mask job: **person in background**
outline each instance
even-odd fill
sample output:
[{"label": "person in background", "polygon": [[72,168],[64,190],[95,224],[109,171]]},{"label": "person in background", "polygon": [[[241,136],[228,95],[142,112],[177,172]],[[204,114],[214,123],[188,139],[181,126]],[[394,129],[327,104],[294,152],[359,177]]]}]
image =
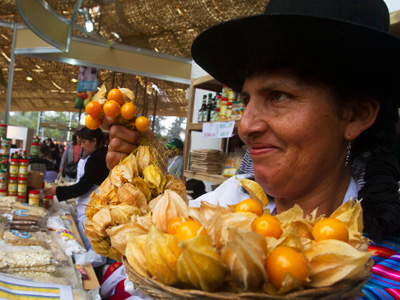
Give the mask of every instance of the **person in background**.
[{"label": "person in background", "polygon": [[198,180],[194,179],[189,179],[191,180],[186,181],[186,191],[189,197],[190,195],[191,199],[191,200],[195,199],[206,193],[205,185],[203,181]]},{"label": "person in background", "polygon": [[[76,179],[77,173],[77,168],[78,162],[81,156],[81,152],[82,150],[81,145],[78,141],[77,133],[74,133],[72,137],[72,141],[68,143],[64,152],[61,159],[59,172],[61,172],[64,176],[68,176],[69,178]],[[64,169],[67,168],[67,170]]]},{"label": "person in background", "polygon": [[168,148],[172,151],[172,155],[174,155],[173,157],[169,159],[168,164],[168,172],[180,180],[182,178],[183,170],[183,148],[184,146],[183,141],[177,138],[173,138],[166,146]]},{"label": "person in background", "polygon": [[87,250],[91,249],[90,241],[84,236],[83,231],[85,220],[85,209],[91,194],[107,177],[109,173],[106,163],[107,148],[104,144],[104,136],[101,129],[91,130],[85,127],[81,131],[79,134],[83,150],[88,156],[87,156],[83,175],[76,184],[68,186],[56,186],[48,188],[45,192],[46,195],[56,195],[59,201],[67,200],[73,198],[77,198],[77,213],[78,229],[85,246]]},{"label": "person in background", "polygon": [[52,157],[55,162],[55,167],[58,172],[60,165],[60,163],[61,159],[59,151],[58,146],[54,144],[53,140],[51,138],[47,138],[45,141],[45,145],[50,149],[52,153]]},{"label": "person in background", "polygon": [[[234,205],[250,196],[237,185],[241,178],[253,179],[263,188],[264,192],[275,199],[266,206],[274,214],[282,213],[298,204],[307,216],[318,207],[317,215],[329,216],[342,204],[355,198],[362,199],[364,233],[371,241],[371,249],[383,249],[376,255],[372,278],[362,289],[368,299],[397,299],[400,274],[398,263],[400,252],[400,202],[398,188],[400,173],[393,153],[398,115],[399,97],[400,39],[388,34],[391,18],[383,0],[270,0],[263,14],[224,22],[205,31],[196,38],[192,46],[192,56],[195,62],[218,81],[239,92],[245,107],[239,127],[239,135],[248,147],[255,173],[234,176],[227,180],[214,191],[203,195],[190,203],[198,206],[202,200],[221,205]],[[118,157],[132,151],[137,145],[137,135],[117,127],[110,130],[110,152],[107,156],[109,168],[116,164]],[[358,182],[351,168],[357,161],[361,164],[356,168],[364,179]],[[240,46],[232,49],[231,44]]]}]

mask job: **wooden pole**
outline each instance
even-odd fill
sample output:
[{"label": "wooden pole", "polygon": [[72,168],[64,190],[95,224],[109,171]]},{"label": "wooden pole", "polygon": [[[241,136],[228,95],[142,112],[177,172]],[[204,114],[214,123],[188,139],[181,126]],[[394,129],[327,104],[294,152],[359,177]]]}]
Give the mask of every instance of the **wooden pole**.
[{"label": "wooden pole", "polygon": [[154,100],[154,102],[153,120],[152,125],[152,130],[154,133],[155,122],[157,107],[158,94],[156,90]]},{"label": "wooden pole", "polygon": [[144,96],[143,108],[142,113],[143,116],[147,116],[147,78],[145,78]]}]

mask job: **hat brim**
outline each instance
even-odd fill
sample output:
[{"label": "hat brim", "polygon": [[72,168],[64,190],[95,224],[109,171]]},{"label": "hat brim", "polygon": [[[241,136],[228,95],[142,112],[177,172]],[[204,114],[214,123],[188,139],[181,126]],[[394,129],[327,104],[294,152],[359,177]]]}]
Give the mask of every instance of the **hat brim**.
[{"label": "hat brim", "polygon": [[262,57],[293,56],[315,59],[322,61],[326,60],[339,67],[344,67],[343,71],[350,70],[357,70],[361,73],[368,71],[381,73],[398,72],[400,65],[400,40],[389,34],[356,24],[329,19],[315,17],[294,15],[257,15],[225,22],[214,26],[201,33],[192,44],[192,56],[196,63],[217,80],[237,91],[241,90],[245,77],[240,71],[243,65],[257,63]]}]

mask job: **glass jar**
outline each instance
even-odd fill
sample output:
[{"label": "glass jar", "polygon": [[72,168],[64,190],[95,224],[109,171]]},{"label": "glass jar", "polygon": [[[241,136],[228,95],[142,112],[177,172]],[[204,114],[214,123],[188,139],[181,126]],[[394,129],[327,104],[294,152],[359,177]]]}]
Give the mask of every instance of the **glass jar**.
[{"label": "glass jar", "polygon": [[18,173],[20,176],[21,178],[21,175],[26,175],[23,177],[26,177],[28,173],[29,159],[20,159],[19,169]]},{"label": "glass jar", "polygon": [[40,143],[33,142],[31,145],[30,155],[33,156],[38,157],[40,153]]},{"label": "glass jar", "polygon": [[222,98],[228,98],[229,94],[229,88],[225,85],[223,85],[222,92]]},{"label": "glass jar", "polygon": [[17,177],[9,177],[8,182],[8,195],[11,196],[17,196],[18,181]]},{"label": "glass jar", "polygon": [[19,196],[21,193],[21,197],[22,196],[26,195],[27,189],[27,178],[19,177],[18,180],[18,184],[17,191]]},{"label": "glass jar", "polygon": [[227,104],[226,117],[227,120],[231,120],[232,114],[232,102],[228,102]]},{"label": "glass jar", "polygon": [[0,153],[1,155],[5,155],[9,156],[11,143],[11,139],[3,137],[1,138],[0,147]]},{"label": "glass jar", "polygon": [[14,177],[14,176],[16,177],[18,175],[19,171],[19,159],[13,158],[10,161],[10,171],[9,169],[10,176]]},{"label": "glass jar", "polygon": [[52,205],[53,201],[53,196],[48,195],[43,198],[41,203],[43,204],[41,206],[46,209],[50,209]]},{"label": "glass jar", "polygon": [[39,206],[40,195],[40,191],[38,190],[32,190],[30,191],[29,192],[29,201],[28,203],[33,206]]},{"label": "glass jar", "polygon": [[220,113],[221,115],[225,115],[226,117],[227,109],[228,99],[226,98],[222,98],[221,101],[220,109]]},{"label": "glass jar", "polygon": [[4,197],[8,196],[8,194],[7,189],[0,189],[0,197]]},{"label": "glass jar", "polygon": [[0,138],[4,138],[2,137],[6,138],[7,134],[7,125],[5,124],[0,124]]}]

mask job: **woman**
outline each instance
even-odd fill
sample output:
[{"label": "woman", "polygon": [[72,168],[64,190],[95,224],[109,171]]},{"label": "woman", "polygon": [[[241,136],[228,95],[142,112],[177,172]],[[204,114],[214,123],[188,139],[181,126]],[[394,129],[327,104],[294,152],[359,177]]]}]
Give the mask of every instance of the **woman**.
[{"label": "woman", "polygon": [[[192,45],[192,56],[199,65],[216,79],[240,93],[245,109],[239,128],[239,135],[249,148],[249,152],[254,168],[254,180],[258,182],[266,193],[274,198],[269,208],[278,214],[298,204],[308,214],[318,207],[318,214],[329,215],[344,202],[354,198],[362,199],[364,218],[364,232],[374,242],[389,239],[393,252],[400,252],[400,203],[397,183],[400,177],[393,151],[399,102],[397,89],[399,85],[398,70],[400,66],[400,40],[388,34],[389,13],[383,0],[302,0],[270,0],[264,14],[221,23],[207,30],[198,36]],[[238,179],[234,176],[213,192],[190,202],[199,204],[203,200],[224,205],[237,203],[249,196],[238,187]],[[131,151],[137,141],[134,136],[128,136],[127,130],[116,127],[111,130],[110,150],[108,154],[109,168],[126,150]],[[375,274],[364,290],[370,299],[399,287],[399,282],[393,279],[392,283],[379,279],[383,272]],[[388,286],[382,286],[381,282],[386,282]]]},{"label": "woman", "polygon": [[77,215],[79,232],[86,248],[87,249],[92,249],[89,240],[83,235],[83,225],[85,221],[85,209],[91,194],[107,177],[109,173],[106,164],[105,159],[107,152],[107,148],[104,144],[104,136],[101,129],[91,130],[85,127],[80,131],[81,143],[84,152],[88,155],[84,169],[84,173],[76,185],[52,187],[45,191],[46,195],[56,195],[58,200],[61,201],[73,198],[77,198]]}]

